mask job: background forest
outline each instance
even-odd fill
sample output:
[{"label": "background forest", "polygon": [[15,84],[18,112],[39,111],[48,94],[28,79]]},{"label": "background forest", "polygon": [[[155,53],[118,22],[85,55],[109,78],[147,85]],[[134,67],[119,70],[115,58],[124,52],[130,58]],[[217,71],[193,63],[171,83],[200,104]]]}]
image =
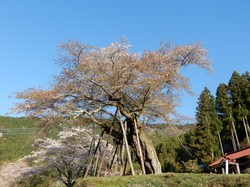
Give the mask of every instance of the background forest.
[{"label": "background forest", "polygon": [[[243,73],[241,76],[237,71],[233,72],[228,84],[222,83],[218,85],[215,97],[206,86],[198,98],[196,116],[197,123],[193,125],[189,125],[191,128],[183,134],[179,136],[168,137],[157,143],[157,151],[164,171],[199,171],[203,165],[204,168],[224,154],[245,148],[250,146],[248,136],[249,132],[249,126],[248,122],[250,118],[250,81],[249,72]],[[220,137],[222,143],[220,146]],[[197,167],[199,164],[201,167]]]}]

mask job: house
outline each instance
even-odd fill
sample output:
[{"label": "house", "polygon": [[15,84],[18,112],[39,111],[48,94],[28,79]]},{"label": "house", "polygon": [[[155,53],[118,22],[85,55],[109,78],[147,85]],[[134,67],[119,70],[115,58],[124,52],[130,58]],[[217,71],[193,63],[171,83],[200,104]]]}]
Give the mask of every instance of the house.
[{"label": "house", "polygon": [[221,169],[222,173],[224,174],[235,173],[239,174],[249,166],[250,160],[248,157],[249,155],[250,157],[250,147],[247,148],[233,152],[232,153],[226,154],[222,157],[211,164],[208,166],[215,169]]}]

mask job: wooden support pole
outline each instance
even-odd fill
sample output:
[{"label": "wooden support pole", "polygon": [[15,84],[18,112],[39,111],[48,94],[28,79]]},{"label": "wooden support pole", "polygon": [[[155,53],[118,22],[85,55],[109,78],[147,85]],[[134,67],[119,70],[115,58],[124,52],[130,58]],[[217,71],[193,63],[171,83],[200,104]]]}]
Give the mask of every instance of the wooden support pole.
[{"label": "wooden support pole", "polygon": [[140,160],[141,161],[142,173],[144,176],[146,174],[144,160],[143,156],[142,151],[140,140],[138,129],[136,120],[135,118],[134,123],[135,129],[137,141]]},{"label": "wooden support pole", "polygon": [[114,146],[113,145],[111,152],[110,151],[108,162],[106,164],[106,171],[105,175],[108,175],[109,177],[110,173],[112,166],[111,166],[113,159],[113,154],[115,156],[116,147]]},{"label": "wooden support pole", "polygon": [[[98,152],[101,141],[105,131],[105,129],[103,129],[100,135],[98,142],[94,151],[94,153],[89,163],[86,171],[83,177],[85,177],[83,178],[87,177],[89,171],[92,166],[94,160],[97,152]],[[93,142],[94,144],[96,143],[94,142]]]},{"label": "wooden support pole", "polygon": [[127,155],[131,170],[132,175],[135,175],[134,169],[131,157],[131,153],[130,152],[128,143],[127,139],[127,135],[125,131],[123,123],[121,114],[119,110],[118,109],[118,113],[120,117],[120,124],[122,131],[125,143],[126,151],[127,151]]},{"label": "wooden support pole", "polygon": [[97,151],[96,161],[94,165],[94,176],[97,176],[97,170],[99,162],[100,154],[101,150],[101,146],[100,145]]},{"label": "wooden support pole", "polygon": [[97,175],[98,178],[101,174],[101,172],[105,158],[108,145],[110,144],[108,143],[110,142],[106,141],[106,145],[104,150],[103,153],[102,157],[100,161],[99,168]]},{"label": "wooden support pole", "polygon": [[119,153],[120,157],[120,176],[123,176],[124,160],[124,147],[125,147],[124,143],[124,139],[123,137],[122,144],[120,146],[120,155]]},{"label": "wooden support pole", "polygon": [[106,145],[104,150],[103,153],[102,158],[100,162],[99,170],[97,176],[99,177],[101,173],[101,172],[104,162],[107,150],[109,143],[110,138],[114,127],[117,114],[118,109],[117,107],[115,114],[112,124],[109,130],[109,137],[107,141],[106,140]]},{"label": "wooden support pole", "polygon": [[[109,163],[109,172],[111,170],[116,157],[118,148],[119,145],[117,144],[115,148],[115,150],[113,154],[113,156]],[[112,156],[112,155],[111,154],[111,156]]]}]

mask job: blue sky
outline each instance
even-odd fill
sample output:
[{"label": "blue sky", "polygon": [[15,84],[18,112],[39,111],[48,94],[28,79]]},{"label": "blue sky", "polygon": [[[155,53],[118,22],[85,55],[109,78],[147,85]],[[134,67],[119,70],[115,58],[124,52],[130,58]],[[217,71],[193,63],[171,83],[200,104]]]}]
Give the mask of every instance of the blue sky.
[{"label": "blue sky", "polygon": [[187,44],[201,42],[204,48],[208,50],[209,57],[213,64],[213,72],[209,73],[201,69],[191,67],[183,69],[182,73],[190,78],[192,89],[198,95],[193,97],[183,94],[182,99],[182,105],[176,110],[181,114],[191,117],[195,117],[195,109],[197,105],[197,98],[206,85],[214,95],[219,83],[228,83],[233,70],[243,73],[250,70],[250,0],[211,0],[207,1],[195,0],[90,0],[22,0],[0,0],[0,87],[0,115],[5,115],[17,100],[8,97],[16,92],[32,87],[47,87],[52,80],[52,75],[59,73],[59,68],[54,62],[57,56],[57,45],[70,39],[78,40],[82,42],[102,47],[106,46],[118,38],[125,36],[132,46],[131,51],[142,51],[147,48],[153,50],[158,47],[161,41],[172,41],[177,44]]}]

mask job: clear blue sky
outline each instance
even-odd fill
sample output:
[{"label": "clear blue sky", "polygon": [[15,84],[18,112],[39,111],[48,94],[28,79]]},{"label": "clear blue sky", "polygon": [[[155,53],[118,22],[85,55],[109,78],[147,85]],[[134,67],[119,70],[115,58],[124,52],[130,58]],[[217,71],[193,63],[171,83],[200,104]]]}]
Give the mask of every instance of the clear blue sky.
[{"label": "clear blue sky", "polygon": [[207,1],[195,0],[93,0],[6,0],[0,0],[0,107],[0,115],[5,115],[16,101],[8,97],[16,91],[21,91],[30,87],[48,86],[52,79],[52,75],[58,73],[59,67],[53,62],[57,56],[57,45],[69,39],[73,39],[98,46],[105,46],[123,36],[127,37],[132,46],[132,51],[142,51],[146,49],[156,49],[162,41],[172,41],[177,44],[188,44],[200,41],[208,51],[213,64],[213,73],[208,73],[198,68],[186,68],[182,72],[190,78],[192,87],[197,97],[182,96],[182,105],[176,110],[180,113],[187,116],[194,117],[197,104],[197,98],[206,85],[214,95],[219,83],[227,83],[234,70],[242,73],[250,69],[250,0],[211,0]]}]

